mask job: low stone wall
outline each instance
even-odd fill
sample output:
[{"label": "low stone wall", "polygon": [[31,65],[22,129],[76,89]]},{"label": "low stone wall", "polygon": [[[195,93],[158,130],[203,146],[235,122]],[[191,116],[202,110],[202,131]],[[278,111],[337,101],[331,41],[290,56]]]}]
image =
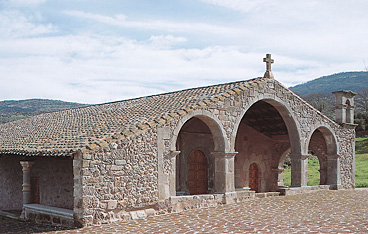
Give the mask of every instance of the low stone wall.
[{"label": "low stone wall", "polygon": [[330,190],[330,185],[315,185],[317,186],[313,186],[295,187],[291,187],[281,188],[279,189],[280,195],[294,195],[298,194],[314,192],[322,190]]},{"label": "low stone wall", "polygon": [[216,206],[224,204],[239,203],[249,199],[255,198],[255,191],[237,191],[229,193],[221,194],[210,194],[196,195],[180,196],[176,196],[170,197],[169,201],[169,205],[168,212],[180,212],[186,210],[194,209],[199,208],[216,207]]}]

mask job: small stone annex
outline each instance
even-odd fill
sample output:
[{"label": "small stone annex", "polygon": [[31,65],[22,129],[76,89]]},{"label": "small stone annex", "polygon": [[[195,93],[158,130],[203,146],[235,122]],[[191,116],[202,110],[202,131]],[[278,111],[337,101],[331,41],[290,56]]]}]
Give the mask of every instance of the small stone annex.
[{"label": "small stone annex", "polygon": [[[238,202],[254,197],[256,193],[275,192],[287,193],[308,191],[312,189],[354,189],[355,165],[354,93],[350,91],[339,91],[334,93],[336,97],[336,122],[328,118],[274,79],[271,70],[272,59],[268,54],[265,60],[267,69],[264,77],[243,81],[197,88],[127,100],[44,114],[0,125],[0,211],[22,210],[22,218],[57,224],[83,226],[144,217],[148,215],[175,212],[183,210]],[[320,165],[320,186],[307,187],[308,171],[308,158],[312,154],[317,155]],[[284,160],[288,154],[291,158],[291,188],[283,185]]]}]

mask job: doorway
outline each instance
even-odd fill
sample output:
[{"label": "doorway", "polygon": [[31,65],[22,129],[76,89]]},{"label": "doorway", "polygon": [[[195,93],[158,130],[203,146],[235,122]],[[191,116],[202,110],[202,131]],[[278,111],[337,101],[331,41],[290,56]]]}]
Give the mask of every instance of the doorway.
[{"label": "doorway", "polygon": [[259,169],[256,163],[252,163],[250,166],[249,171],[249,184],[250,190],[257,192],[259,192]]},{"label": "doorway", "polygon": [[189,192],[191,195],[202,194],[206,194],[208,191],[208,164],[207,159],[203,152],[199,150],[194,150],[190,155],[188,160],[189,168],[188,172],[189,188]]}]

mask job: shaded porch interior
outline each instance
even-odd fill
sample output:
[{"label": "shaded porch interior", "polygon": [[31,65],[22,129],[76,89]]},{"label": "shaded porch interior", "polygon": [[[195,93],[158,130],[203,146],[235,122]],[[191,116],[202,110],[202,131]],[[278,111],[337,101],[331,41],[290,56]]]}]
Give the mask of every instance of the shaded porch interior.
[{"label": "shaded porch interior", "polygon": [[[42,221],[58,224],[65,224],[60,220],[53,218],[65,214],[72,219],[73,215],[74,202],[73,191],[74,191],[73,160],[69,157],[26,157],[15,155],[2,155],[0,158],[0,170],[2,179],[0,188],[4,188],[0,192],[0,210],[3,214],[7,214],[14,217],[18,217],[26,219],[47,219]],[[42,215],[34,215],[36,214],[44,214]]]}]

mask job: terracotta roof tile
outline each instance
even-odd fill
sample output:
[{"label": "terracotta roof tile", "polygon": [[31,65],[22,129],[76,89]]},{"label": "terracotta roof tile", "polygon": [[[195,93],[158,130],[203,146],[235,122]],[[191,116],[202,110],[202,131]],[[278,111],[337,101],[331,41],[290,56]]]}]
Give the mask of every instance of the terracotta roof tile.
[{"label": "terracotta roof tile", "polygon": [[250,80],[197,88],[127,100],[90,106],[81,108],[43,114],[25,119],[15,121],[0,125],[0,153],[8,154],[31,155],[58,156],[68,155],[87,146],[92,150],[99,146],[95,143],[99,141],[103,142],[112,139],[120,138],[122,135],[127,136],[154,126],[158,124],[162,124],[178,115],[183,115],[190,111],[224,99],[224,98],[247,89],[253,85],[262,81],[262,77]]}]

